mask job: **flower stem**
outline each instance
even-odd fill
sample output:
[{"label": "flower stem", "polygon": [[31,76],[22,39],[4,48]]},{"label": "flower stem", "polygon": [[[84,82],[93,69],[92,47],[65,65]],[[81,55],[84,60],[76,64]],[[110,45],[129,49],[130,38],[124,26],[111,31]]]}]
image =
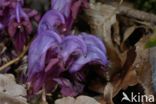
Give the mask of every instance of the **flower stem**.
[{"label": "flower stem", "polygon": [[13,64],[17,62],[24,57],[24,56],[28,49],[28,46],[26,46],[25,48],[24,46],[23,52],[16,58],[3,65],[0,67],[0,71],[1,71]]}]

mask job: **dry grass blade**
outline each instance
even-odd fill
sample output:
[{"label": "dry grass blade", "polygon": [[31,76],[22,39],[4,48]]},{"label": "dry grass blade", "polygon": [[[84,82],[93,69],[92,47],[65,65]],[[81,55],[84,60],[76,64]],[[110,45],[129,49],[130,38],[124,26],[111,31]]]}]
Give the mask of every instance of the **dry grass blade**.
[{"label": "dry grass blade", "polygon": [[28,46],[26,47],[24,47],[24,49],[22,53],[16,58],[3,65],[0,67],[0,71],[1,71],[13,64],[17,62],[24,57],[25,54],[28,50]]}]

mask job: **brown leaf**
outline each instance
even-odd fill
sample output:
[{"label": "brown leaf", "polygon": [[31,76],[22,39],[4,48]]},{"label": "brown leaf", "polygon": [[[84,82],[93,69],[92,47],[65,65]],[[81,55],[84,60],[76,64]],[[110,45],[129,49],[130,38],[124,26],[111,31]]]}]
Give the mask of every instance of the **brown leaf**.
[{"label": "brown leaf", "polygon": [[127,40],[128,38],[134,31],[137,27],[138,26],[130,26],[132,27],[128,27],[125,31],[123,36],[124,36],[122,40],[123,41]]},{"label": "brown leaf", "polygon": [[[111,104],[112,103],[112,99],[120,90],[125,89],[129,86],[133,86],[138,83],[141,83],[145,88],[145,93],[150,92],[151,92],[151,72],[149,61],[149,55],[143,47],[146,42],[141,40],[147,38],[146,36],[147,30],[145,26],[141,24],[137,23],[133,18],[129,23],[129,18],[128,18],[124,21],[121,19],[119,24],[117,23],[114,29],[114,33],[111,34],[111,29],[112,25],[116,22],[116,16],[115,12],[113,15],[114,10],[109,7],[105,11],[104,7],[105,5],[98,4],[96,5],[91,5],[94,7],[89,11],[88,9],[86,13],[87,14],[89,18],[87,18],[91,27],[92,31],[90,31],[94,34],[96,34],[103,39],[104,42],[107,50],[107,55],[110,62],[109,65],[109,79],[107,84],[100,84],[100,82],[96,82],[96,86],[92,84],[90,88],[97,92],[104,93],[104,99],[106,103]],[[105,17],[109,17],[111,19],[109,19]],[[148,85],[150,88],[147,88]],[[111,13],[112,16],[110,16]]]},{"label": "brown leaf", "polygon": [[144,36],[136,45],[136,49],[137,55],[136,59],[132,67],[131,66],[131,70],[136,70],[138,78],[140,84],[144,87],[145,91],[146,94],[150,93],[151,95],[152,91],[152,78],[151,80],[152,73],[151,69],[150,58],[149,49],[144,47],[146,46],[145,45],[149,38],[149,36]]},{"label": "brown leaf", "polygon": [[112,34],[111,32],[112,36],[112,40],[114,44],[115,45],[119,46],[121,42],[121,37],[120,32],[119,21],[117,20],[115,24],[112,25],[112,30],[111,28],[112,32],[111,30]]},{"label": "brown leaf", "polygon": [[129,48],[134,46],[143,36],[144,35],[146,34],[146,30],[145,27],[141,26],[136,26],[138,27],[132,27],[128,28],[128,29],[124,35],[124,39],[122,43],[121,44],[120,49],[123,51],[127,50],[125,49],[129,49]]}]

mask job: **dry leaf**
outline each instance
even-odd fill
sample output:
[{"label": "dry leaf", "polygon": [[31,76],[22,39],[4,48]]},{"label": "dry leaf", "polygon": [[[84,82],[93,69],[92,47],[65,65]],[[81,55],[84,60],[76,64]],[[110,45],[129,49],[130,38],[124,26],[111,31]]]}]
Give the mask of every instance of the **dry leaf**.
[{"label": "dry leaf", "polygon": [[137,26],[139,27],[135,27],[127,28],[129,29],[125,31],[127,32],[124,34],[124,39],[121,44],[120,48],[122,51],[126,51],[124,50],[128,49],[136,44],[143,36],[144,35],[146,34],[146,30],[145,27],[141,26]]},{"label": "dry leaf", "polygon": [[125,32],[124,35],[123,41],[127,40],[128,38],[134,31],[137,27],[138,26],[130,26],[132,27],[128,27]]},{"label": "dry leaf", "polygon": [[[147,31],[146,27],[141,24],[140,25],[133,20],[130,21],[130,23],[127,23],[129,19],[127,18],[123,25],[123,19],[122,20],[118,22],[122,22],[121,24],[116,24],[115,29],[113,34],[111,34],[111,27],[116,21],[116,13],[113,11],[116,10],[108,6],[100,4],[95,4],[97,5],[92,5],[92,9],[85,11],[88,16],[87,21],[88,19],[92,30],[91,33],[96,34],[102,38],[106,46],[107,50],[108,57],[110,61],[109,74],[109,79],[110,83],[105,84],[101,84],[97,81],[96,85],[91,84],[90,89],[94,89],[92,90],[102,93],[104,92],[104,100],[109,104],[113,104],[112,99],[120,90],[125,89],[129,86],[133,86],[138,83],[141,83],[143,87],[144,85],[145,91],[146,95],[147,94],[151,93],[151,80],[150,75],[151,77],[151,71],[149,61],[149,53],[146,52],[149,50],[144,49],[144,46],[146,42],[142,39],[148,39],[145,35]],[[104,8],[107,7],[107,9]],[[149,88],[146,87],[149,86]]]},{"label": "dry leaf", "polygon": [[146,44],[149,38],[149,36],[144,36],[136,45],[136,50],[137,56],[135,61],[132,67],[131,68],[132,70],[136,70],[138,78],[138,80],[143,87],[144,87],[146,95],[147,94],[151,94],[152,92],[152,80],[151,78],[152,74],[151,69],[150,58],[149,49],[147,48],[145,48],[145,44]]}]

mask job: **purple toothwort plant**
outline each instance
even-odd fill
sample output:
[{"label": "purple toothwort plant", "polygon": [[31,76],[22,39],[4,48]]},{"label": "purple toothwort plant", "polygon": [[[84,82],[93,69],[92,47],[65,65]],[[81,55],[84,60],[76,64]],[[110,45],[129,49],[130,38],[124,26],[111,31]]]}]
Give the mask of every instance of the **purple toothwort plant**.
[{"label": "purple toothwort plant", "polygon": [[[108,63],[106,55],[106,50],[104,45],[102,41],[97,37],[91,34],[83,33],[78,35],[70,34],[72,24],[77,15],[77,14],[82,6],[86,5],[87,0],[52,0],[52,9],[46,12],[42,18],[39,24],[38,29],[38,35],[32,43],[29,50],[28,59],[28,72],[27,77],[28,77],[27,81],[30,85],[30,94],[34,94],[43,88],[45,88],[47,92],[53,92],[56,85],[60,86],[62,95],[67,96],[75,96],[83,91],[85,85],[80,81],[84,80],[86,75],[82,72],[85,71],[83,67],[87,66],[91,64],[96,64],[100,65],[101,70],[105,71],[105,67]],[[63,35],[68,33],[68,35]],[[68,74],[68,77],[65,75]]]},{"label": "purple toothwort plant", "polygon": [[48,10],[42,18],[40,22],[38,27],[38,31],[39,33],[44,31],[48,31],[46,30],[50,31],[54,31],[61,34],[65,32],[66,31],[65,20],[62,14],[59,12],[55,10],[49,10],[49,12]]},{"label": "purple toothwort plant", "polygon": [[58,70],[59,72],[59,69],[55,69],[55,68],[51,70],[47,67],[53,67],[56,63],[57,65],[58,60],[58,56],[57,54],[59,50],[58,51],[58,46],[61,42],[62,41],[60,37],[59,37],[57,33],[50,31],[52,32],[46,31],[48,32],[40,33],[32,43],[30,47],[28,61],[29,59],[29,64],[28,69],[29,67],[28,74],[28,82],[30,82],[33,91],[36,92],[39,90],[40,90],[44,83],[45,74],[47,74],[44,72],[49,72],[48,70],[52,71],[53,70]]},{"label": "purple toothwort plant", "polygon": [[25,43],[27,38],[28,38],[28,33],[29,35],[32,31],[32,25],[27,14],[24,11],[22,7],[22,6],[21,2],[17,2],[15,10],[11,16],[9,22],[8,28],[8,32],[10,36],[13,41],[15,47],[18,52],[21,52]]},{"label": "purple toothwort plant", "polygon": [[26,8],[22,8],[24,5],[24,0],[0,0],[0,33],[1,31],[1,30],[8,31],[8,33],[13,43],[17,53],[20,53],[22,50],[25,43],[26,45],[26,42],[29,36],[32,32],[32,24],[31,22],[35,20],[36,24],[38,21],[40,16],[39,15],[37,11],[35,10],[30,9]]},{"label": "purple toothwort plant", "polygon": [[69,70],[72,73],[79,71],[85,64],[92,62],[100,63],[102,65],[106,65],[107,63],[106,50],[102,43],[102,41],[96,37],[92,35],[88,35],[87,33],[83,33],[81,34],[80,35],[80,36],[84,41],[86,45],[87,49],[87,54],[85,56],[83,55],[78,58],[74,63]]},{"label": "purple toothwort plant", "polygon": [[[52,91],[56,84],[57,83],[62,87],[61,91],[63,95],[68,96],[66,95],[74,96],[78,94],[79,88],[83,89],[84,85],[79,83],[75,82],[74,86],[69,80],[61,76],[62,73],[67,72],[72,75],[80,71],[81,71],[82,67],[90,63],[95,62],[103,66],[107,65],[106,51],[105,48],[100,39],[94,36],[91,36],[86,33],[82,33],[86,35],[84,35],[74,36],[70,35],[62,39],[59,34],[56,33],[56,32],[48,31],[37,36],[37,37],[33,42],[31,45],[29,52],[29,63],[28,78],[28,82],[29,82],[31,86],[31,90],[35,93],[42,89],[44,86],[48,91]],[[84,42],[84,38],[88,38],[88,41]]]},{"label": "purple toothwort plant", "polygon": [[[9,19],[10,16],[14,9],[16,8],[17,0],[0,0],[0,23],[3,24],[3,27],[6,27],[8,23]],[[20,2],[23,6],[24,1],[22,0],[17,1]]]}]

